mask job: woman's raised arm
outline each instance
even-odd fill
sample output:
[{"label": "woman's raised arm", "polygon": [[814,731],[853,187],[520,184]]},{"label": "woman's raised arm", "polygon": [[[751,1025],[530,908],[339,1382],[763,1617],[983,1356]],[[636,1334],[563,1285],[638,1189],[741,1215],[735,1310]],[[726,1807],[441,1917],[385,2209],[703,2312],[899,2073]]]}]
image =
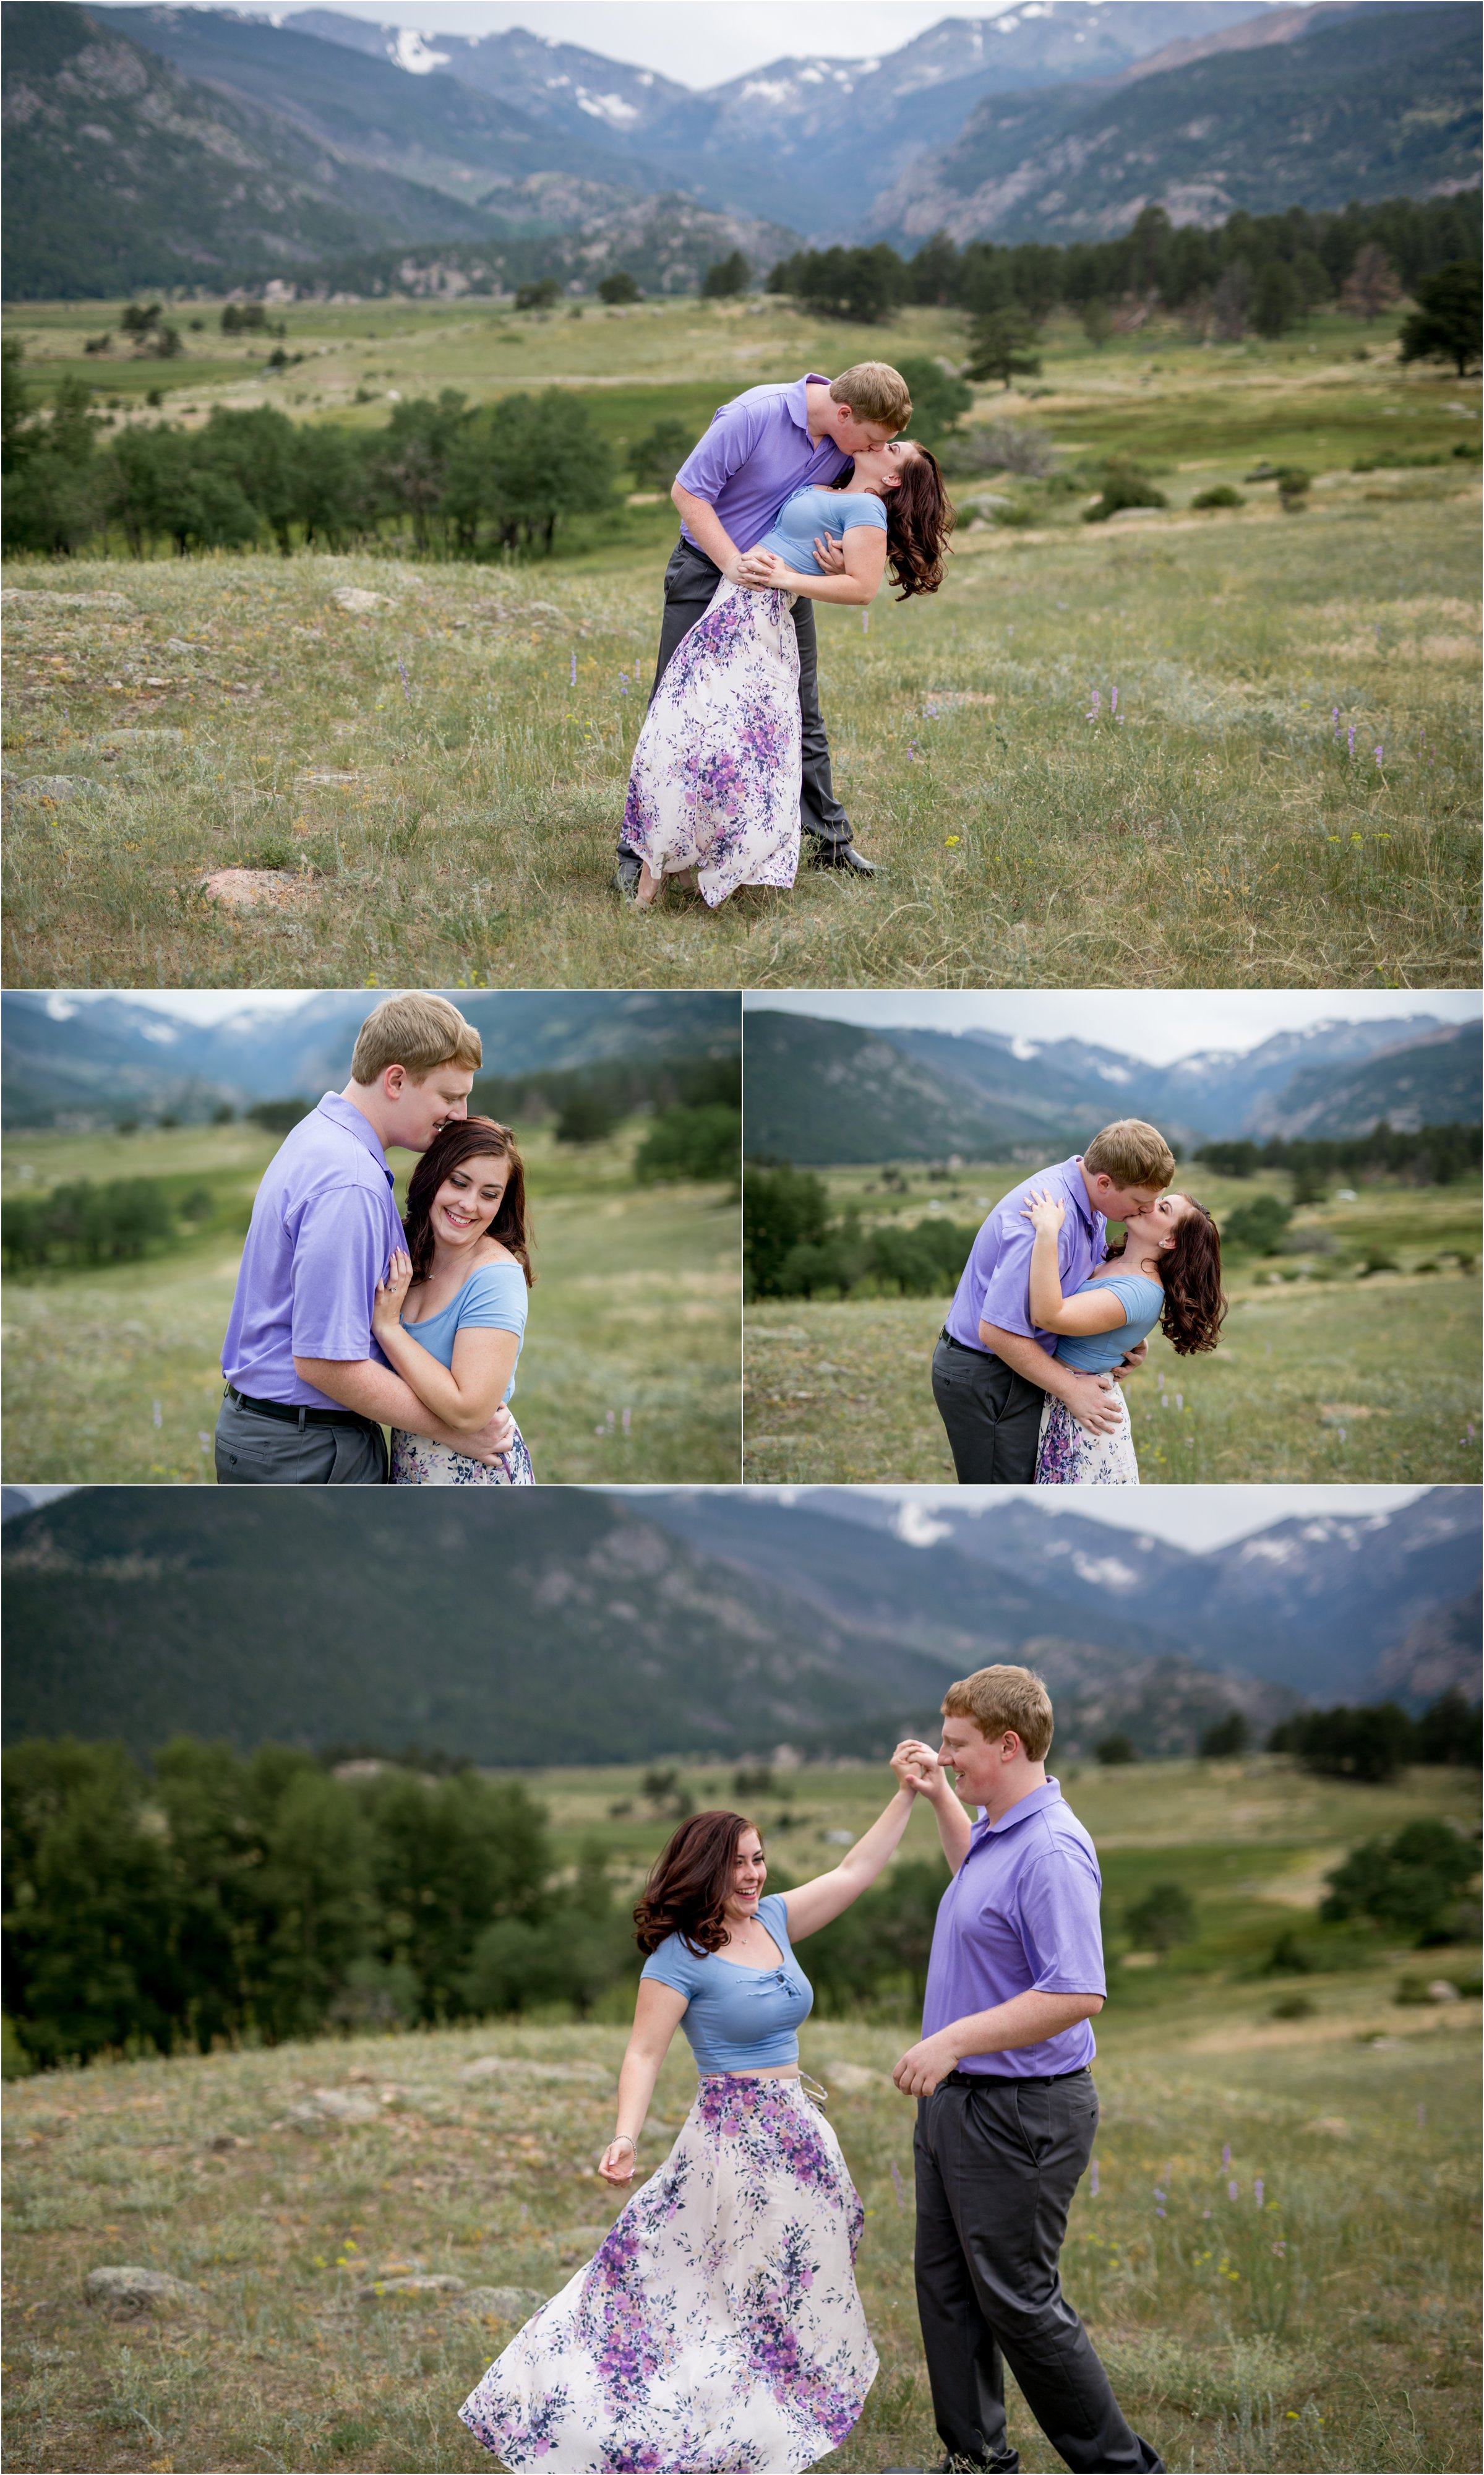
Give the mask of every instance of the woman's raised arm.
[{"label": "woman's raised arm", "polygon": [[1057,1240],[1066,1209],[1048,1193],[1033,1193],[1021,1215],[1033,1221],[1034,1232],[1030,1264],[1028,1304],[1032,1323],[1040,1329],[1067,1336],[1084,1336],[1119,1329],[1129,1318],[1114,1291],[1095,1288],[1083,1295],[1062,1296]]},{"label": "woman's raised arm", "polygon": [[598,2170],[603,2179],[620,2186],[633,2179],[639,2144],[660,2069],[688,2004],[687,1997],[669,1985],[651,1979],[640,1981],[634,2023],[620,2071],[616,2133],[599,2162]]},{"label": "woman's raised arm", "polygon": [[876,1880],[902,1839],[915,1800],[916,1788],[903,1785],[872,1826],[833,1870],[784,1895],[791,1942],[796,1942],[816,1931],[839,1916]]}]

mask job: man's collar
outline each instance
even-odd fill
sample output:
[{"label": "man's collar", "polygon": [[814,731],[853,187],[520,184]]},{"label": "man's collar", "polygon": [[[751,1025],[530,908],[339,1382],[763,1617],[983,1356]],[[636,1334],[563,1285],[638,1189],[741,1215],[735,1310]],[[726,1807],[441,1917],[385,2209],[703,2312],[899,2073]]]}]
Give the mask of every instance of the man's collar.
[{"label": "man's collar", "polygon": [[1004,1833],[1024,1820],[1062,1800],[1059,1783],[1054,1777],[1048,1777],[1042,1784],[1018,1801],[996,1824],[986,1821],[985,1809],[981,1806],[974,1831],[985,1837]]},{"label": "man's collar", "polygon": [[318,1113],[325,1114],[334,1123],[352,1134],[374,1158],[391,1184],[396,1182],[389,1167],[381,1142],[370,1121],[358,1108],[338,1092],[329,1091],[324,1094],[318,1105]]},{"label": "man's collar", "polygon": [[1064,1165],[1067,1183],[1083,1214],[1092,1226],[1100,1215],[1087,1193],[1083,1167],[1082,1156],[1075,1156]]}]

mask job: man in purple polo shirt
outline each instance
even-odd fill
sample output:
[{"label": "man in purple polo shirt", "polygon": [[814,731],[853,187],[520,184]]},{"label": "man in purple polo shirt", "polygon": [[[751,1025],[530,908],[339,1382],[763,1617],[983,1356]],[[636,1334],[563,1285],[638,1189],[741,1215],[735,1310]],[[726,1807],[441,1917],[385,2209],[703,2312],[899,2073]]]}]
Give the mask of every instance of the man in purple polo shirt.
[{"label": "man in purple polo shirt", "polygon": [[473,1441],[444,1427],[392,1369],[372,1335],[371,1308],[393,1253],[405,1247],[386,1148],[424,1152],[443,1126],[467,1115],[467,1097],[482,1053],[479,1036],[446,999],[418,992],[383,1001],[360,1027],[346,1090],[328,1093],[289,1135],[270,1164],[255,1197],[223,1352],[226,1391],[215,1435],[216,1472],[221,1483],[375,1483],[388,1478],[384,1425],[401,1426],[488,1462],[508,1448],[513,1431],[509,1411],[501,1408]]},{"label": "man in purple polo shirt", "polygon": [[[741,583],[763,580],[745,573],[746,556],[768,533],[786,499],[800,487],[835,481],[858,449],[883,444],[905,429],[912,408],[907,384],[893,368],[875,362],[857,365],[833,381],[814,372],[793,382],[752,387],[718,409],[707,431],[681,467],[670,493],[682,519],[681,536],[666,571],[664,613],[654,683],[656,689],[682,638],[704,615],[722,577]],[[802,750],[801,824],[815,865],[870,876],[875,868],[855,849],[849,822],[834,793],[828,744],[818,705],[816,635],[813,601],[800,597],[791,612],[798,644]],[[638,854],[620,846],[613,886],[628,899],[638,891],[641,864]],[[815,553],[826,572],[845,572],[839,545],[815,542]]]},{"label": "man in purple polo shirt", "polygon": [[1123,1423],[1109,1385],[1144,1361],[1147,1342],[1128,1353],[1115,1378],[1085,1374],[1057,1360],[1058,1336],[1033,1325],[1029,1311],[1030,1261],[1035,1234],[1023,1209],[1033,1190],[1049,1189],[1067,1207],[1058,1242],[1062,1293],[1070,1296],[1105,1258],[1107,1222],[1151,1207],[1175,1175],[1175,1161],[1161,1135],[1142,1120],[1122,1120],[1102,1130],[1081,1155],[1035,1173],[1001,1199],[980,1229],[935,1352],[932,1370],[933,1394],[947,1432],[959,1483],[1034,1484],[1043,1403],[1048,1393],[1063,1401],[1079,1422],[1094,1432],[1111,1433]]},{"label": "man in purple polo shirt", "polygon": [[[948,1688],[940,1747],[900,1745],[893,1763],[933,1804],[952,1877],[938,1909],[925,1996],[922,2038],[895,2067],[895,2085],[918,2100],[915,2136],[917,2299],[943,2467],[1015,2470],[1021,2462],[1008,2439],[1004,2397],[1005,2362],[1046,2437],[1072,2470],[1159,2469],[1164,2462],[1128,2425],[1083,2326],[1061,2288],[1058,2262],[1071,2198],[1091,2156],[1098,2124],[1091,2022],[1107,1997],[1099,1918],[1101,1879],[1092,1842],[1044,1771],[1053,1732],[1053,1709],[1041,1679],[1022,1667],[996,1664]],[[959,1799],[979,1809],[972,1827]]]}]

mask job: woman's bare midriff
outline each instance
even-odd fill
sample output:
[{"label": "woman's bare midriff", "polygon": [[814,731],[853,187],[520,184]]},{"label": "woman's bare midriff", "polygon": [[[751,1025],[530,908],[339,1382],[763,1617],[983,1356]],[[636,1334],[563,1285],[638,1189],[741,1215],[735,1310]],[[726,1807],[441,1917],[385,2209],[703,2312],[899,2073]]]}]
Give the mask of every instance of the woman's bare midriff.
[{"label": "woman's bare midriff", "polygon": [[699,2072],[698,2077],[796,2078],[801,2075],[799,2064],[783,2066],[761,2067],[743,2071],[711,2072]]}]

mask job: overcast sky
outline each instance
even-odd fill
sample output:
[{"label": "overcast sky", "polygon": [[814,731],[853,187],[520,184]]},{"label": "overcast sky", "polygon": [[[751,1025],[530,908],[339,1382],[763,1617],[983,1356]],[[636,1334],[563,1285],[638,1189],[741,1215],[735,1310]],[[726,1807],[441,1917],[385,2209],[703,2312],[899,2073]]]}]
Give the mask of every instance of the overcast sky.
[{"label": "overcast sky", "polygon": [[1212,1049],[1247,1052],[1276,1033],[1327,1020],[1435,1016],[1450,1022],[1480,1019],[1482,999],[1475,992],[1364,992],[1201,991],[1192,992],[1056,991],[957,992],[799,991],[761,992],[744,995],[745,1011],[787,1010],[882,1029],[912,1027],[948,1031],[981,1028],[1043,1042],[1071,1037],[1157,1064]]},{"label": "overcast sky", "polygon": [[[673,81],[701,90],[783,58],[820,53],[840,60],[888,54],[944,18],[1002,14],[1002,5],[970,11],[941,0],[864,0],[864,6],[850,0],[754,0],[747,6],[718,5],[718,0],[521,0],[521,6],[495,0],[316,0],[316,4],[375,22],[467,36],[518,26],[550,40],[572,43],[614,60],[657,70]],[[292,6],[249,11],[280,19],[297,12]],[[233,6],[233,0],[203,0],[207,6]],[[144,0],[123,0],[123,5],[144,5]]]}]

